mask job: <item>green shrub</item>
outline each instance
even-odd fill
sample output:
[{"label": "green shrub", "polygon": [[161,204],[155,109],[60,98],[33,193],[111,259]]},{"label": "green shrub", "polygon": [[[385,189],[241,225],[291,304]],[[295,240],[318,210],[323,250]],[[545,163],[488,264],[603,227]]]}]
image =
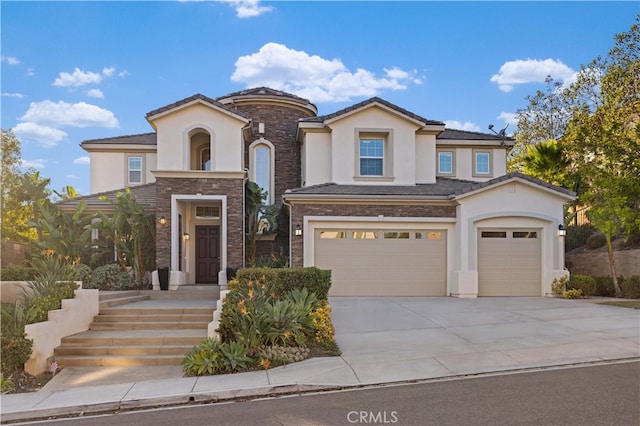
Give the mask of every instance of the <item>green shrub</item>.
[{"label": "green shrub", "polygon": [[35,318],[34,322],[42,322],[48,320],[48,311],[53,310],[60,309],[61,304],[59,299],[51,295],[45,296],[39,296],[31,298],[28,303],[32,308],[35,312]]},{"label": "green shrub", "polygon": [[76,279],[82,282],[82,288],[89,288],[91,284],[92,275],[92,271],[91,267],[85,264],[76,264],[75,268],[77,276]]},{"label": "green shrub", "polygon": [[311,314],[313,321],[315,339],[316,343],[320,344],[322,347],[334,349],[335,347],[335,331],[331,319],[331,315],[332,309],[325,300],[323,301],[321,306]]},{"label": "green shrub", "polygon": [[566,275],[559,278],[555,278],[552,282],[552,293],[557,296],[561,296],[563,293],[567,288],[567,284],[569,277]]},{"label": "green shrub", "polygon": [[594,249],[599,248],[605,245],[606,241],[605,237],[602,233],[596,232],[589,236],[586,241],[586,246],[591,249]]},{"label": "green shrub", "polygon": [[571,290],[572,289],[581,290],[583,295],[586,297],[590,297],[595,295],[596,289],[596,281],[594,277],[586,275],[572,274],[567,285],[567,289]]},{"label": "green shrub", "polygon": [[2,335],[15,335],[24,333],[24,329],[25,325],[36,322],[37,313],[35,308],[26,302],[21,301],[16,303],[3,303],[1,308],[1,327]]},{"label": "green shrub", "polygon": [[594,229],[591,225],[587,224],[578,226],[574,225],[567,226],[567,230],[565,240],[565,250],[567,252],[585,245],[589,236],[593,233]]},{"label": "green shrub", "polygon": [[186,354],[182,361],[183,370],[186,376],[190,377],[215,374],[222,367],[222,355],[220,351],[221,343],[216,339],[209,337],[196,346]]},{"label": "green shrub", "polygon": [[11,379],[12,378],[9,378],[5,379],[3,374],[0,374],[1,391],[2,393],[6,393],[14,389],[14,385]]},{"label": "green shrub", "polygon": [[236,342],[229,342],[227,343],[223,343],[220,347],[220,351],[222,354],[222,371],[230,373],[245,370],[254,362],[247,354],[248,350],[242,343]]},{"label": "green shrub", "polygon": [[623,280],[623,281],[620,285],[623,295],[623,297],[633,299],[640,299],[640,276],[634,275]]},{"label": "green shrub", "polygon": [[32,269],[25,266],[21,265],[10,264],[1,269],[0,274],[0,279],[3,281],[27,281],[33,278],[34,271]]},{"label": "green shrub", "polygon": [[5,334],[4,332],[0,338],[1,358],[1,370],[3,374],[11,373],[12,372],[23,369],[24,363],[30,358],[32,351],[32,347],[33,341],[25,338],[24,332],[17,334]]},{"label": "green shrub", "polygon": [[276,297],[281,297],[293,290],[298,289],[307,288],[310,293],[315,293],[319,300],[327,300],[329,290],[331,283],[331,272],[327,270],[323,270],[313,267],[307,267],[305,268],[247,268],[238,271],[236,277],[241,285],[245,285],[250,281],[260,281],[266,283],[268,287],[268,291],[273,293]]},{"label": "green shrub", "polygon": [[564,292],[563,293],[563,297],[566,299],[575,299],[580,298],[584,295],[583,294],[581,289],[571,289]]},{"label": "green shrub", "polygon": [[115,264],[109,264],[98,267],[92,272],[90,288],[102,290],[110,290],[114,291],[118,290],[135,289],[135,284],[130,275]]},{"label": "green shrub", "polygon": [[[596,289],[594,295],[604,297],[610,297],[615,296],[615,289],[613,283],[612,277],[608,276],[597,276],[594,277],[596,284]],[[622,277],[619,277],[619,283],[621,283]]]},{"label": "green shrub", "polygon": [[298,362],[308,358],[310,352],[308,348],[273,346],[261,346],[259,354],[260,362],[260,366],[266,369],[280,366],[295,362]]}]

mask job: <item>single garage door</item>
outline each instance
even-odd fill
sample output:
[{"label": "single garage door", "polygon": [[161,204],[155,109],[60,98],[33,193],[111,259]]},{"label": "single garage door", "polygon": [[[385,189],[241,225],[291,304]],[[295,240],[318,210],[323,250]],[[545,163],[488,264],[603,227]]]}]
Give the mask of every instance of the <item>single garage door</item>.
[{"label": "single garage door", "polygon": [[446,296],[446,230],[351,230],[317,229],[315,233],[315,267],[332,270],[332,283],[330,295],[337,296]]},{"label": "single garage door", "polygon": [[478,237],[478,264],[479,296],[541,296],[541,236],[539,230],[525,229],[480,229]]}]

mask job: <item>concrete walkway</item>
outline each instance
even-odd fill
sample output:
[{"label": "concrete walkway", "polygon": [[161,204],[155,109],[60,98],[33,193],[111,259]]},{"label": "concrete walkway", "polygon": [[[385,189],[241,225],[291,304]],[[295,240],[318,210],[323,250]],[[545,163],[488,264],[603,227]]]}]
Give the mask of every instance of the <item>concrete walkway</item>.
[{"label": "concrete walkway", "polygon": [[441,298],[347,298],[330,298],[337,341],[342,351],[341,357],[317,358],[265,371],[191,378],[183,378],[180,366],[109,368],[67,367],[40,391],[32,394],[2,395],[2,421],[126,409],[204,401],[213,401],[413,381],[621,360],[640,359],[640,310],[599,305],[588,301],[541,298],[491,298],[469,299]]}]

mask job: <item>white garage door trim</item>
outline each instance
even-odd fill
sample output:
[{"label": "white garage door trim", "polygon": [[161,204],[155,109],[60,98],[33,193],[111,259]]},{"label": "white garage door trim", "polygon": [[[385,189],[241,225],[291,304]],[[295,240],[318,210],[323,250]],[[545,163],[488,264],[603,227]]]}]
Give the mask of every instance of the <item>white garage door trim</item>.
[{"label": "white garage door trim", "polygon": [[332,286],[330,294],[334,296],[447,296],[447,230],[422,227],[406,228],[402,227],[368,228],[358,227],[351,224],[350,228],[322,227],[314,227],[314,265],[326,269],[332,269]]},{"label": "white garage door trim", "polygon": [[496,228],[478,228],[478,296],[542,296],[542,228]]}]

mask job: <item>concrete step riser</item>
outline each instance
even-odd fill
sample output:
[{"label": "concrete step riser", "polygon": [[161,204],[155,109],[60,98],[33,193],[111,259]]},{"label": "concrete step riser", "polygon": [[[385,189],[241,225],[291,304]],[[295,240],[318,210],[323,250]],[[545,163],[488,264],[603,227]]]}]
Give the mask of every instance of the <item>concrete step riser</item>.
[{"label": "concrete step riser", "polygon": [[150,300],[148,296],[139,295],[137,296],[133,296],[114,299],[104,300],[106,301],[100,301],[99,306],[100,310],[126,304],[148,300]]},{"label": "concrete step riser", "polygon": [[199,314],[189,315],[185,314],[167,315],[99,315],[94,318],[94,322],[169,322],[167,323],[186,321],[193,321],[202,322],[206,321],[210,322],[213,318],[213,313],[208,314]]},{"label": "concrete step riser", "polygon": [[151,309],[117,308],[110,308],[106,309],[100,309],[100,315],[191,315],[195,314],[202,315],[206,314],[211,315],[213,314],[213,309],[203,308],[169,308],[165,309],[155,308]]},{"label": "concrete step riser", "polygon": [[106,292],[101,290],[99,293],[99,301],[101,302],[114,299],[118,299],[128,297],[141,295],[139,291],[110,291]]},{"label": "concrete step riser", "polygon": [[127,323],[127,322],[95,322],[90,325],[90,330],[164,330],[187,329],[207,329],[208,325],[208,322],[190,322],[168,323],[136,322]]},{"label": "concrete step riser", "polygon": [[116,356],[129,356],[168,355],[173,355],[184,356],[194,346],[188,345],[180,346],[117,346],[73,347],[62,347],[58,348],[54,351],[55,357],[64,356],[72,357],[85,356],[105,356],[109,355]]},{"label": "concrete step riser", "polygon": [[66,338],[62,340],[62,348],[69,347],[102,346],[130,346],[153,345],[163,345],[167,346],[178,345],[196,345],[207,337],[207,333],[204,329],[201,336],[195,337],[167,337],[131,338],[78,338],[74,339]]}]

